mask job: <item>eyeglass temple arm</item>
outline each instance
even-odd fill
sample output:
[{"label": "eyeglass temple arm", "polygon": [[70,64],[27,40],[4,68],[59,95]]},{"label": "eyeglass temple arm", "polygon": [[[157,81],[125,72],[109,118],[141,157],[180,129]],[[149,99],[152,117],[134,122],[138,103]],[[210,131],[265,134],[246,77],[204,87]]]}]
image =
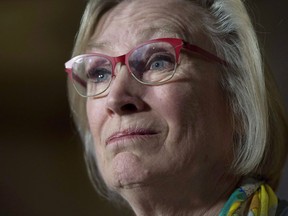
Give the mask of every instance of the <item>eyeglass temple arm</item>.
[{"label": "eyeglass temple arm", "polygon": [[[75,73],[73,77],[75,80],[76,81],[85,88],[86,88],[87,84],[87,82],[86,82],[77,75]],[[65,70],[68,74],[70,79],[72,79],[72,69],[70,68],[66,68]]]},{"label": "eyeglass temple arm", "polygon": [[195,45],[193,45],[185,41],[183,41],[183,48],[187,49],[193,52],[199,53],[201,55],[205,57],[209,60],[211,60],[221,64],[225,66],[228,66],[228,62],[207,51]]}]

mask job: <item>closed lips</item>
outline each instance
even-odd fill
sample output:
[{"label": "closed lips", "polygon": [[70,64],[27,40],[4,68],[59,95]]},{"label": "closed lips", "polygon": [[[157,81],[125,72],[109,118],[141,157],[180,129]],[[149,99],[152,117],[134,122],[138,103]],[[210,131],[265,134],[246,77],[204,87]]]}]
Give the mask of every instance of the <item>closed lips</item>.
[{"label": "closed lips", "polygon": [[106,141],[106,145],[108,145],[112,143],[112,142],[120,139],[127,138],[132,137],[130,138],[141,136],[148,136],[157,134],[157,132],[152,130],[146,129],[138,129],[134,130],[128,129],[129,130],[119,131],[114,133],[110,136],[108,138]]}]

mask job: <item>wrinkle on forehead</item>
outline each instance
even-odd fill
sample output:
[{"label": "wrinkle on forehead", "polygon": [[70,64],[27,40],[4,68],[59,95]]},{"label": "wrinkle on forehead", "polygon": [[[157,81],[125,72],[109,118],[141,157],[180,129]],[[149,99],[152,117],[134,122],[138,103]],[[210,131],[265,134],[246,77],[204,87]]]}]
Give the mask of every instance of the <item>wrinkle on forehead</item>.
[{"label": "wrinkle on forehead", "polygon": [[[124,47],[126,42],[127,47],[135,46],[142,42],[150,39],[162,37],[163,34],[166,37],[179,37],[192,43],[199,40],[199,33],[201,33],[201,18],[203,17],[199,11],[199,8],[190,2],[182,0],[136,0],[132,1],[124,1],[120,3],[105,14],[104,14],[99,23],[94,34],[91,38],[87,49],[93,48],[103,50],[103,49],[114,50],[116,45],[120,43]],[[117,30],[113,31],[108,27],[114,24],[112,23],[117,23]],[[128,41],[129,38],[133,38],[133,41]],[[108,28],[111,31],[107,31]],[[198,35],[198,39],[195,39]],[[201,39],[201,45],[203,42]]]},{"label": "wrinkle on forehead", "polygon": [[[182,38],[185,36],[176,32],[179,31],[172,26],[167,25],[167,26],[152,27],[143,29],[139,29],[139,30],[135,32],[135,37],[138,38],[138,43],[144,42],[148,39],[146,38],[152,39],[161,38],[164,34],[166,38],[167,37],[178,38]],[[115,43],[112,42],[107,40],[91,40],[88,44],[88,50],[100,50],[111,49],[111,50],[115,49]],[[133,44],[136,45],[140,45],[138,44]]]}]

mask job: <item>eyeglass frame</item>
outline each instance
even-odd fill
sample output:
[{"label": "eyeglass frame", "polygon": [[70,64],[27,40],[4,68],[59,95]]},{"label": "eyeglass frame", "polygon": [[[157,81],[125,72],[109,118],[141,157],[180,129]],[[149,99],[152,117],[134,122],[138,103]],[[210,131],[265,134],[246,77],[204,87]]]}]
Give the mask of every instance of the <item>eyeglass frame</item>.
[{"label": "eyeglass frame", "polygon": [[[114,57],[99,53],[93,53],[78,55],[74,57],[65,63],[65,71],[68,75],[73,81],[73,85],[78,94],[83,97],[95,97],[101,94],[107,90],[110,86],[114,76],[116,78],[115,71],[116,65],[119,63],[125,64],[128,70],[135,79],[142,84],[147,85],[160,85],[164,83],[173,78],[176,71],[176,68],[179,63],[179,58],[181,49],[185,49],[189,51],[197,53],[211,61],[213,61],[222,65],[226,66],[228,65],[227,61],[226,61],[204,49],[196,45],[190,43],[182,39],[178,38],[159,38],[155,39],[152,39],[138,45],[132,49],[126,54]],[[131,54],[137,49],[145,45],[152,43],[156,43],[157,42],[165,42],[170,44],[174,48],[175,52],[175,58],[176,62],[174,71],[170,78],[160,82],[151,83],[142,81],[137,78],[131,71],[130,66],[128,61]],[[90,56],[96,56],[105,58],[110,61],[112,68],[112,74],[111,79],[107,86],[104,90],[97,94],[89,96],[81,94],[78,90],[74,83],[74,80],[84,86],[86,85],[86,82],[79,77],[75,78],[72,76],[73,70],[73,64],[79,59],[84,57],[88,57]]]}]

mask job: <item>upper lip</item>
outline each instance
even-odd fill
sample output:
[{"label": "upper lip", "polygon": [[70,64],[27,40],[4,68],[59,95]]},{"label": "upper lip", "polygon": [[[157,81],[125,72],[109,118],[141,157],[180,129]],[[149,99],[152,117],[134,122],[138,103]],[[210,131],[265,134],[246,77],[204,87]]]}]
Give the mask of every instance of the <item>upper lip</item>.
[{"label": "upper lip", "polygon": [[154,130],[142,128],[140,129],[127,129],[119,131],[117,131],[111,134],[106,140],[106,146],[114,140],[128,136],[131,136],[136,135],[134,136],[140,135],[138,136],[145,135],[153,135],[158,133]]}]

